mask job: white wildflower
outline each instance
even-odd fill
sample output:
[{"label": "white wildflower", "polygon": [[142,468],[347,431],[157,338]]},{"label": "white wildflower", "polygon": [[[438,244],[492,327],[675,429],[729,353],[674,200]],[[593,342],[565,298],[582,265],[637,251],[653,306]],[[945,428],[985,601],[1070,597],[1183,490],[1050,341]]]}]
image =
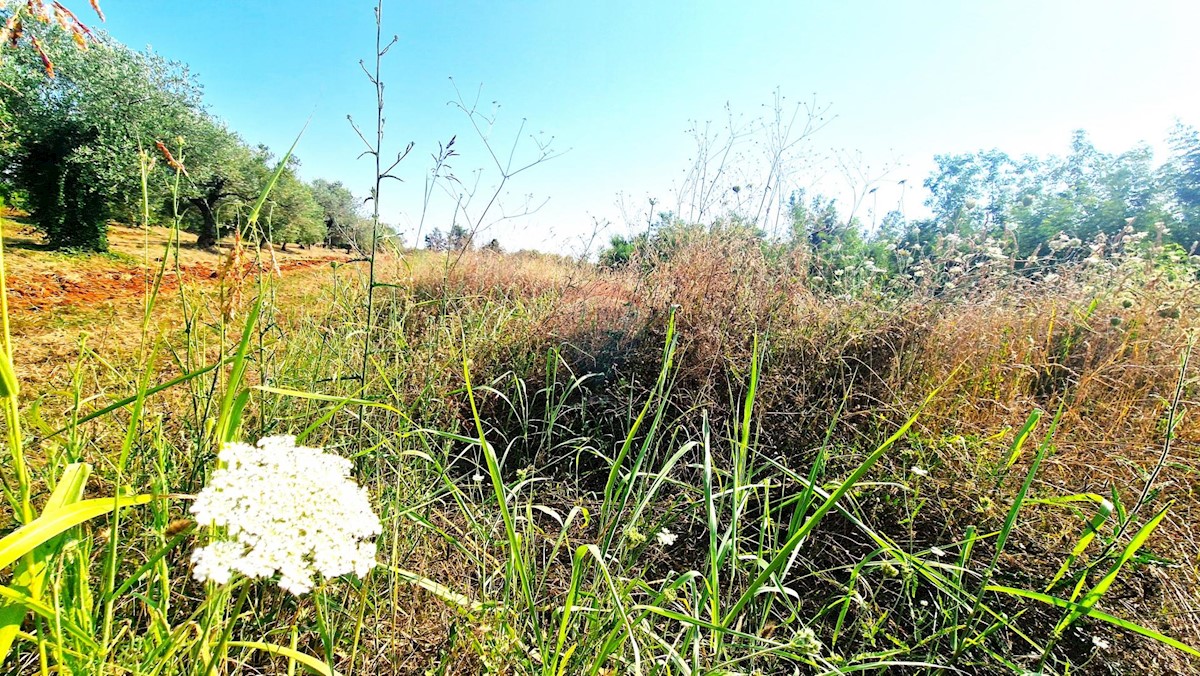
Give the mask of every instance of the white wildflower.
[{"label": "white wildflower", "polygon": [[381,532],[381,523],[371,508],[367,493],[350,478],[351,462],[321,449],[297,446],[292,436],[279,436],[261,439],[255,446],[244,443],[224,444],[219,455],[220,465],[190,508],[199,524],[224,529],[224,537],[194,551],[192,557],[196,579],[226,584],[234,572],[249,578],[267,578],[280,574],[279,587],[297,595],[311,591],[317,573],[329,579],[353,572],[362,577],[375,565],[376,547],[372,539]]},{"label": "white wildflower", "polygon": [[207,546],[197,549],[193,554],[192,558],[194,569],[194,574],[198,579],[212,581],[222,585],[229,582],[234,564],[243,554],[245,547],[237,542],[227,541],[216,541]]},{"label": "white wildflower", "polygon": [[667,529],[663,527],[656,535],[656,540],[661,546],[668,547],[673,545],[677,539],[677,535],[671,532]]},{"label": "white wildflower", "polygon": [[478,472],[477,472],[473,475],[472,480],[476,483],[482,483],[482,482],[484,478],[482,474]]},{"label": "white wildflower", "polygon": [[909,470],[914,474],[923,477],[928,476],[928,471],[918,466],[914,466]]},{"label": "white wildflower", "polygon": [[1092,644],[1098,649],[1103,650],[1110,649],[1111,645],[1108,641],[1103,638],[1099,636],[1093,636],[1091,639]]}]

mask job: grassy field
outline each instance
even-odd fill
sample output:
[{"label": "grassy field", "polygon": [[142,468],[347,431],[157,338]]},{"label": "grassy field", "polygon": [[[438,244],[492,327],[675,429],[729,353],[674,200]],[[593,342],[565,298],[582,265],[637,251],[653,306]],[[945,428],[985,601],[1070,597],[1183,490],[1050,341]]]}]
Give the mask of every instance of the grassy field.
[{"label": "grassy field", "polygon": [[[5,589],[8,602],[36,583],[42,601],[19,608],[5,673],[146,674],[499,674],[1088,673],[1200,673],[1197,518],[1196,379],[1187,362],[1196,326],[1194,264],[1146,254],[1031,279],[982,269],[952,283],[887,294],[868,284],[834,294],[808,277],[809,266],[738,232],[707,229],[658,258],[611,270],[542,254],[396,252],[380,259],[368,325],[363,262],[323,249],[276,251],[229,247],[216,254],[170,245],[171,231],[115,229],[108,258],[83,258],[43,251],[10,222],[5,254],[12,361],[21,392],[9,398],[9,445],[24,450],[5,464],[5,492],[37,514],[65,514],[63,494],[101,510],[23,553],[6,537],[0,551],[21,560]],[[212,534],[190,520],[189,504],[211,474],[221,441],[289,434],[351,460],[381,522],[377,566],[368,575],[332,578],[299,598],[266,581],[195,582],[190,553]],[[4,530],[31,520],[11,513]]]}]

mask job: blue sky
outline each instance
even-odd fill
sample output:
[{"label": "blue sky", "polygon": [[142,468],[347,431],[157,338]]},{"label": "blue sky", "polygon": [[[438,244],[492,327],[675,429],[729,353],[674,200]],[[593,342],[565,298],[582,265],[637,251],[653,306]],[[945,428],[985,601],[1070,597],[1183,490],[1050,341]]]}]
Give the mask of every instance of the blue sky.
[{"label": "blue sky", "polygon": [[[384,218],[412,234],[422,212],[422,191],[437,144],[457,134],[460,154],[451,164],[464,186],[476,185],[475,170],[484,169],[467,215],[477,217],[499,177],[465,115],[451,104],[457,88],[488,111],[499,101],[492,140],[505,154],[526,119],[516,162],[537,155],[531,132],[565,153],[512,179],[484,223],[545,203],[532,215],[499,221],[486,232],[508,247],[569,251],[590,237],[598,223],[610,223],[604,235],[636,228],[651,197],[667,206],[696,154],[691,121],[722,123],[726,103],[746,121],[770,112],[776,90],[791,104],[814,100],[829,108],[825,125],[799,148],[807,160],[796,165],[790,184],[853,199],[835,159],[842,158],[878,180],[879,191],[861,213],[868,220],[902,203],[909,214],[920,213],[921,183],[931,167],[933,154],[998,147],[1013,154],[1065,152],[1072,129],[1087,129],[1103,151],[1123,151],[1144,140],[1159,149],[1175,119],[1200,125],[1200,42],[1193,38],[1200,5],[1177,0],[1095,1],[830,0],[797,2],[553,2],[418,2],[389,0],[385,6],[385,34],[400,36],[385,62],[389,144],[396,149],[413,140],[415,151],[398,169],[406,184],[392,184],[382,195]],[[166,57],[188,63],[204,85],[210,109],[248,140],[282,150],[312,116],[298,151],[303,177],[341,180],[364,195],[373,173],[345,116],[373,124],[373,92],[357,65],[373,53],[373,3],[361,0],[281,2],[105,0],[106,30],[133,48],[152,47]],[[454,196],[437,191],[425,227],[446,226],[453,214]]]}]

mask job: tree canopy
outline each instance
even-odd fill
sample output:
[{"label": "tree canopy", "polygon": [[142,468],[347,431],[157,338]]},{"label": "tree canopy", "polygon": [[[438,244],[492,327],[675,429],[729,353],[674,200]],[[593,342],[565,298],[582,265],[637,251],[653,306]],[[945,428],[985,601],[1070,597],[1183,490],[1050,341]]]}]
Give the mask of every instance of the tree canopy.
[{"label": "tree canopy", "polygon": [[[104,251],[109,220],[139,224],[143,192],[155,209],[151,216],[163,223],[178,222],[198,235],[198,246],[210,247],[236,227],[273,172],[274,157],[268,148],[250,145],[211,114],[203,103],[202,88],[187,67],[152,52],[132,50],[103,34],[89,32],[85,50],[80,48],[76,34],[56,26],[27,21],[23,31],[38,49],[7,49],[0,67],[0,131],[0,197],[20,196],[32,219],[53,246]],[[344,206],[331,221],[315,190],[299,178],[295,163],[285,169],[262,213],[260,239],[308,244],[327,241],[330,224],[338,227],[337,243],[354,242],[356,223]],[[49,72],[43,58],[52,60],[53,72]],[[143,165],[150,171],[143,182]]]},{"label": "tree canopy", "polygon": [[326,246],[351,249],[366,249],[369,245],[371,223],[361,212],[361,201],[340,181],[330,182],[323,179],[315,179],[311,185],[313,196],[322,209],[325,228]]}]

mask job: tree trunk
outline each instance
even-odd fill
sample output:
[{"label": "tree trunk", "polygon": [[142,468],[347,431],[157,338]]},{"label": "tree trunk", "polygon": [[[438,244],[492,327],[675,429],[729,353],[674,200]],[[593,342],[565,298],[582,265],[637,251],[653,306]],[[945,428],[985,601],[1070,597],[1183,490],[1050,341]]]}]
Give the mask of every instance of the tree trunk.
[{"label": "tree trunk", "polygon": [[207,249],[215,247],[219,237],[218,226],[216,219],[214,210],[205,199],[192,199],[191,201],[202,216],[202,224],[198,235],[197,244],[198,248]]}]

